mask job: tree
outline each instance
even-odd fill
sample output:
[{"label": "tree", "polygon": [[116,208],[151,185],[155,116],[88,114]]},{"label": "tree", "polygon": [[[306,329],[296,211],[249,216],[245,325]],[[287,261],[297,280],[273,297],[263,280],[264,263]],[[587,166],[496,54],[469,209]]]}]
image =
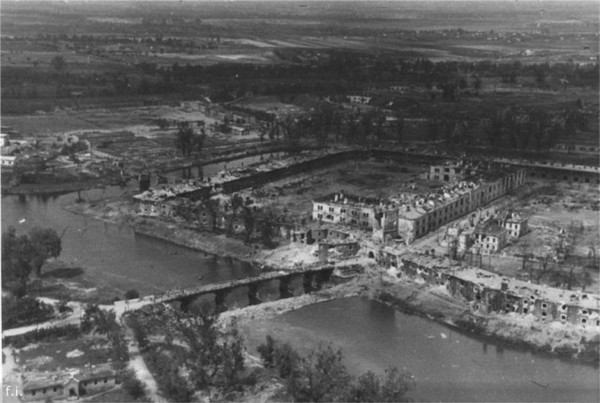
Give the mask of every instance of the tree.
[{"label": "tree", "polygon": [[407,372],[401,372],[395,367],[385,369],[385,373],[382,379],[370,371],[360,376],[351,390],[347,400],[353,402],[406,402],[411,400],[407,395],[409,391],[413,389],[415,384],[413,376]]},{"label": "tree", "polygon": [[408,372],[403,372],[394,367],[386,370],[383,377],[378,377],[373,372],[368,372],[362,375],[356,380],[348,374],[346,369],[342,363],[342,354],[340,350],[334,351],[330,344],[326,346],[321,345],[302,358],[288,343],[281,343],[275,340],[271,336],[267,336],[265,343],[260,345],[257,349],[266,367],[277,370],[280,376],[286,380],[286,389],[294,401],[308,401],[312,402],[327,401],[372,402],[401,402],[410,401],[408,393],[414,386],[414,377]]},{"label": "tree", "polygon": [[309,352],[307,356],[301,358],[297,367],[292,373],[288,380],[287,388],[289,393],[298,401],[321,402],[344,401],[348,385],[350,384],[351,378],[342,362],[342,355],[341,350],[334,351],[331,345],[324,346],[320,345],[318,348]]},{"label": "tree", "polygon": [[133,370],[125,370],[120,374],[123,389],[127,393],[135,400],[146,400],[146,394],[143,383],[137,378]]},{"label": "tree", "polygon": [[272,368],[275,366],[276,344],[275,340],[271,335],[267,335],[265,343],[258,346],[257,350],[263,362],[267,368]]},{"label": "tree", "polygon": [[134,289],[128,289],[124,295],[126,300],[139,298],[140,295],[138,291]]},{"label": "tree", "polygon": [[200,130],[201,131],[200,135],[194,135],[192,141],[193,147],[199,155],[202,151],[204,147],[206,138],[206,134],[203,126]]},{"label": "tree", "polygon": [[255,219],[254,214],[251,208],[247,206],[244,206],[243,211],[244,230],[245,234],[245,243],[249,243],[255,228]]},{"label": "tree", "polygon": [[212,199],[209,199],[204,202],[204,206],[211,218],[211,231],[215,231],[217,227],[218,219],[218,214],[220,205],[219,200],[215,198],[210,198]]},{"label": "tree", "polygon": [[231,209],[231,213],[228,222],[227,228],[227,232],[230,236],[234,231],[234,223],[238,215],[238,211],[244,204],[244,199],[240,196],[238,194],[234,194],[231,199],[230,203]]},{"label": "tree", "polygon": [[261,239],[264,245],[268,248],[270,248],[274,246],[273,238],[275,234],[274,233],[274,229],[272,224],[269,219],[265,219],[262,224],[261,231]]},{"label": "tree", "polygon": [[176,147],[182,152],[183,156],[188,156],[191,154],[193,142],[193,130],[191,126],[190,126],[188,122],[182,122],[178,124],[178,132],[176,138]]},{"label": "tree", "polygon": [[62,249],[61,240],[56,231],[50,228],[44,228],[34,227],[29,233],[29,238],[32,248],[31,259],[32,267],[38,277],[41,275],[41,269],[46,260],[50,258],[55,258],[59,256]]},{"label": "tree", "polygon": [[32,270],[31,262],[29,258],[32,248],[30,241],[26,235],[17,236],[15,228],[11,226],[7,231],[2,234],[2,263],[1,267],[3,283],[5,285],[12,281],[18,281],[19,285],[17,295],[22,296],[26,294],[27,288],[27,281]]},{"label": "tree", "polygon": [[113,334],[119,331],[119,326],[116,321],[116,317],[115,312],[102,310],[97,304],[87,304],[81,322],[81,331],[88,332],[94,330],[102,334]]}]

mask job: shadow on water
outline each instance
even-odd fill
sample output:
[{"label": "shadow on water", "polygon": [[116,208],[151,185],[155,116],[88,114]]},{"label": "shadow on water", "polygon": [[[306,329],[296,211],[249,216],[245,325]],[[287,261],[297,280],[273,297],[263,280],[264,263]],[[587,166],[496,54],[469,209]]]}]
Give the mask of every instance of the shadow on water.
[{"label": "shadow on water", "polygon": [[349,298],[317,304],[286,313],[265,323],[257,322],[255,331],[251,326],[247,332],[252,337],[263,335],[265,328],[280,339],[290,341],[294,347],[304,351],[323,341],[332,343],[343,350],[347,366],[352,373],[357,375],[368,370],[381,373],[390,365],[408,369],[416,378],[417,387],[413,395],[417,400],[432,401],[588,401],[597,402],[600,396],[600,388],[597,369],[571,361],[562,360],[555,356],[549,356],[462,332],[421,316],[409,315],[374,301],[362,298]]}]

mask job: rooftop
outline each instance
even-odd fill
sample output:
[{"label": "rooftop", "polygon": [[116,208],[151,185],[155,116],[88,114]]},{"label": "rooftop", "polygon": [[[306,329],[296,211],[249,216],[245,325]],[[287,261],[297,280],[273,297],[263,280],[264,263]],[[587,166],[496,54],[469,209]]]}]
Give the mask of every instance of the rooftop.
[{"label": "rooftop", "polygon": [[600,295],[592,294],[544,286],[530,283],[512,278],[508,279],[493,273],[474,268],[467,268],[454,272],[455,276],[466,281],[480,284],[482,286],[494,289],[501,289],[502,283],[504,281],[508,282],[508,290],[517,295],[524,298],[530,298],[532,297],[546,300],[557,303],[575,305],[592,309],[600,309]]},{"label": "rooftop", "polygon": [[218,185],[262,172],[268,172],[277,169],[283,168],[325,156],[329,154],[328,150],[319,150],[317,151],[306,151],[281,159],[263,161],[237,168],[221,171],[212,177],[204,178],[199,178],[176,184],[161,185],[161,186],[144,192],[134,196],[134,199],[142,201],[157,201],[173,197],[205,188],[212,188],[213,185]]},{"label": "rooftop", "polygon": [[499,236],[503,234],[506,230],[501,226],[496,223],[494,220],[483,223],[477,224],[473,232],[475,234],[482,234],[488,236]]}]

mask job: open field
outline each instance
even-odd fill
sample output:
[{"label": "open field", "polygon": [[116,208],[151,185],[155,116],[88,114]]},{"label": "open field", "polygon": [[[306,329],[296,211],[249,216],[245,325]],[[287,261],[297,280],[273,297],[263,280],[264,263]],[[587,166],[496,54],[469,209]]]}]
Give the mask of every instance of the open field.
[{"label": "open field", "polygon": [[91,364],[105,363],[110,351],[110,344],[105,337],[95,336],[87,336],[76,339],[59,341],[49,343],[43,343],[29,346],[21,351],[20,356],[21,362],[25,363],[25,371],[33,371],[37,372],[50,371],[56,371],[60,369],[80,367]]}]

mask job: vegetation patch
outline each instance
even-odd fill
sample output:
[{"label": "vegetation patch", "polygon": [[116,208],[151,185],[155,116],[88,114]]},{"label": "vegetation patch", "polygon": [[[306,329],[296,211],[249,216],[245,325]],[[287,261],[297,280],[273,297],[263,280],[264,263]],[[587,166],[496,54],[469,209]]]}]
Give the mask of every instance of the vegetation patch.
[{"label": "vegetation patch", "polygon": [[266,342],[258,347],[258,351],[265,366],[284,380],[286,400],[312,402],[331,402],[335,401],[356,402],[401,402],[410,401],[409,393],[415,386],[414,377],[408,372],[399,370],[395,367],[388,368],[381,377],[370,371],[363,374],[356,378],[352,377],[342,363],[343,357],[341,350],[335,350],[329,345],[320,345],[304,356],[300,356],[289,344],[274,340],[271,336],[266,336]]},{"label": "vegetation patch", "polygon": [[9,329],[43,322],[51,319],[54,315],[54,308],[50,305],[29,297],[19,298],[21,299],[10,297],[2,297],[2,329]]}]

